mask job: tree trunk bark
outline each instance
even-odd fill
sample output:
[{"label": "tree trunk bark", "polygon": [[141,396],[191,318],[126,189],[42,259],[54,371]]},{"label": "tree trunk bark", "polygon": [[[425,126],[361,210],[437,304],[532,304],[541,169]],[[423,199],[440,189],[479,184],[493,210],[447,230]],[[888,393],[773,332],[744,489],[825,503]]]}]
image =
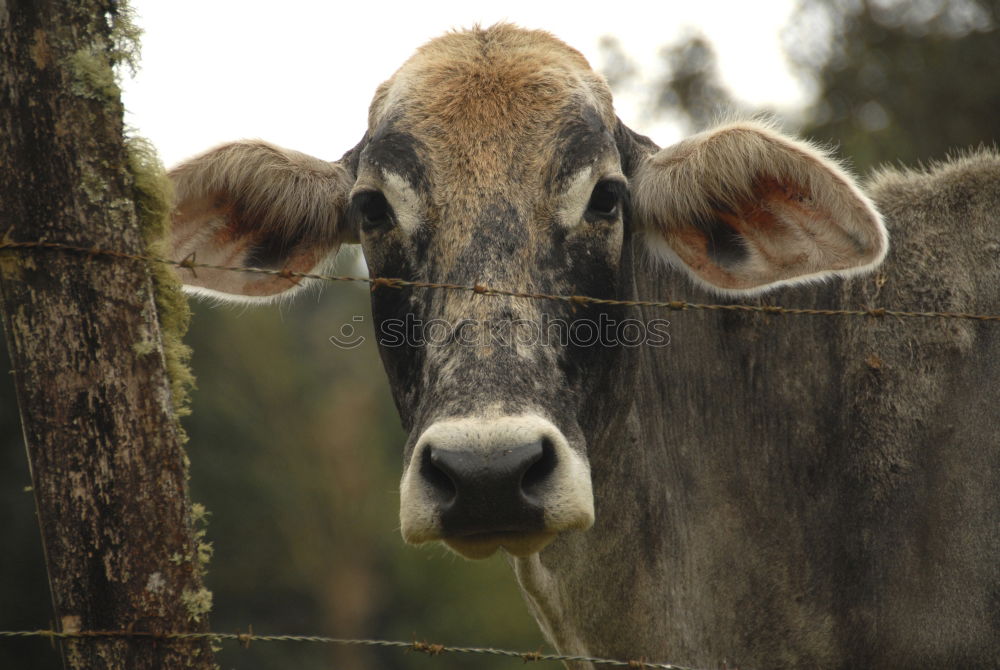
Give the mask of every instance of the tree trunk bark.
[{"label": "tree trunk bark", "polygon": [[[201,632],[207,630],[208,593],[202,586],[199,540],[193,528],[182,433],[175,417],[150,269],[141,262],[30,249],[0,251],[0,295],[56,615],[60,631],[109,630]],[[112,66],[123,60],[120,4],[110,0],[0,0],[0,232],[7,241],[43,240],[145,253],[146,247],[133,199],[133,181],[123,136],[122,105]],[[75,669],[214,668],[210,644],[204,639],[183,641],[144,638],[67,640],[63,646],[64,664]]]}]

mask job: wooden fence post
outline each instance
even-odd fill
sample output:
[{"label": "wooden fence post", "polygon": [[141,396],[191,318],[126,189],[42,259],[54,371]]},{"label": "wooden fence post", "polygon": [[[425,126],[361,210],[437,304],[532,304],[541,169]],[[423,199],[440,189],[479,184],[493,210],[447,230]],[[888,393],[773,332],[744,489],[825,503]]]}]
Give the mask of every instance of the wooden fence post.
[{"label": "wooden fence post", "polygon": [[[164,311],[158,312],[155,273],[143,262],[36,249],[0,250],[0,298],[34,488],[57,624],[61,630],[131,630],[137,632],[206,631],[210,594],[202,586],[201,558],[187,493],[187,467],[161,333]],[[122,3],[111,0],[0,0],[0,241],[44,240],[142,253],[147,251],[148,215],[137,211],[134,161],[123,138],[122,106],[113,67],[129,57],[129,42],[136,36]],[[76,669],[213,668],[209,640],[135,639],[68,640],[62,645],[65,666]]]}]

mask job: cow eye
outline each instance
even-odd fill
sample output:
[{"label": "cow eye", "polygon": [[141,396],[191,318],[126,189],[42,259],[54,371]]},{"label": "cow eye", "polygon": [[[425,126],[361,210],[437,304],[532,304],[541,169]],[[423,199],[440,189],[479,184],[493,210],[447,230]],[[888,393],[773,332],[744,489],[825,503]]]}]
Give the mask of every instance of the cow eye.
[{"label": "cow eye", "polygon": [[391,208],[384,195],[378,191],[363,191],[353,196],[353,205],[360,214],[362,219],[362,226],[368,233],[391,224]]},{"label": "cow eye", "polygon": [[597,183],[593,190],[587,206],[587,214],[601,218],[611,217],[616,214],[624,192],[624,184],[618,181],[604,180]]}]

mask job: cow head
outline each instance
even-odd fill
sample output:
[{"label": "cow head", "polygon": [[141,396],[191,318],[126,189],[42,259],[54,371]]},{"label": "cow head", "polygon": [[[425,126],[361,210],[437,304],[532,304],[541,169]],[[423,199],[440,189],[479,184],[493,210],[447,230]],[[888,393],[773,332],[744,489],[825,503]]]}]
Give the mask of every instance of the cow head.
[{"label": "cow head", "polygon": [[[662,150],[624,127],[614,114],[610,91],[581,55],[548,34],[503,25],[446,35],[423,47],[375,94],[364,139],[338,162],[327,162],[256,141],[223,146],[175,167],[174,255],[179,260],[196,253],[199,262],[311,272],[325,265],[344,243],[361,243],[372,276],[451,284],[482,284],[521,292],[619,298],[631,296],[632,273],[666,271],[649,263],[632,265],[625,250],[636,243],[722,293],[749,293],[786,283],[860,271],[877,265],[886,251],[886,232],[869,202],[838,167],[818,151],[753,122],[728,125]],[[465,557],[485,557],[501,547],[518,556],[537,552],[560,532],[587,529],[595,520],[587,442],[602,417],[601,394],[621,355],[611,325],[624,316],[621,309],[455,291],[381,287],[372,293],[373,318],[383,360],[402,421],[409,433],[401,489],[401,522],[404,539],[414,543],[442,540]],[[192,291],[243,300],[266,300],[298,290],[305,282],[279,274],[261,275],[202,270],[182,277]],[[572,334],[582,326],[599,335],[582,345]]]}]

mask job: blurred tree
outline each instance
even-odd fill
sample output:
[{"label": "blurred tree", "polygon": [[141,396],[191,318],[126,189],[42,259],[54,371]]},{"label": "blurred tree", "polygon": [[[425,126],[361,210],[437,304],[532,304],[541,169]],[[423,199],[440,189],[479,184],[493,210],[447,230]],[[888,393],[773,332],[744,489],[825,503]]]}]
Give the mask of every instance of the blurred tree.
[{"label": "blurred tree", "polygon": [[599,39],[598,45],[601,61],[598,68],[605,78],[612,89],[616,90],[632,84],[639,73],[639,69],[625,51],[618,39],[608,34]]},{"label": "blurred tree", "polygon": [[1000,18],[1000,0],[803,0],[784,35],[787,52],[816,96],[801,132],[809,136],[836,144],[863,171],[883,162],[897,161],[907,164],[944,158],[952,150],[995,142],[1000,135],[1000,35],[996,32]]},{"label": "blurred tree", "polygon": [[660,52],[666,67],[654,87],[654,105],[661,109],[676,109],[684,118],[689,130],[700,131],[716,123],[725,116],[749,112],[746,107],[735,99],[722,82],[715,53],[706,37],[699,33],[691,33],[676,43],[665,47]]},{"label": "blurred tree", "polygon": [[[642,120],[651,121],[662,118],[679,123],[687,133],[698,132],[731,115],[752,113],[746,105],[738,101],[723,84],[714,50],[705,36],[697,32],[690,32],[679,40],[662,48],[660,52],[662,68],[645,87],[641,94],[645,101],[645,110],[641,112]],[[599,43],[601,63],[599,68],[614,91],[637,87],[641,69],[630,58],[616,38],[605,35]]]},{"label": "blurred tree", "polygon": [[[949,151],[996,142],[1000,134],[1000,33],[1000,0],[802,0],[783,36],[786,51],[814,101],[797,119],[784,119],[790,129],[835,146],[863,172],[888,161],[909,164],[946,157]],[[688,132],[699,131],[732,113],[745,116],[763,112],[738,101],[723,85],[712,46],[702,34],[690,33],[661,50],[663,68],[646,86],[644,119],[668,118],[680,121]],[[615,90],[634,89],[642,76],[639,69],[613,37],[601,41],[601,69]]]}]

